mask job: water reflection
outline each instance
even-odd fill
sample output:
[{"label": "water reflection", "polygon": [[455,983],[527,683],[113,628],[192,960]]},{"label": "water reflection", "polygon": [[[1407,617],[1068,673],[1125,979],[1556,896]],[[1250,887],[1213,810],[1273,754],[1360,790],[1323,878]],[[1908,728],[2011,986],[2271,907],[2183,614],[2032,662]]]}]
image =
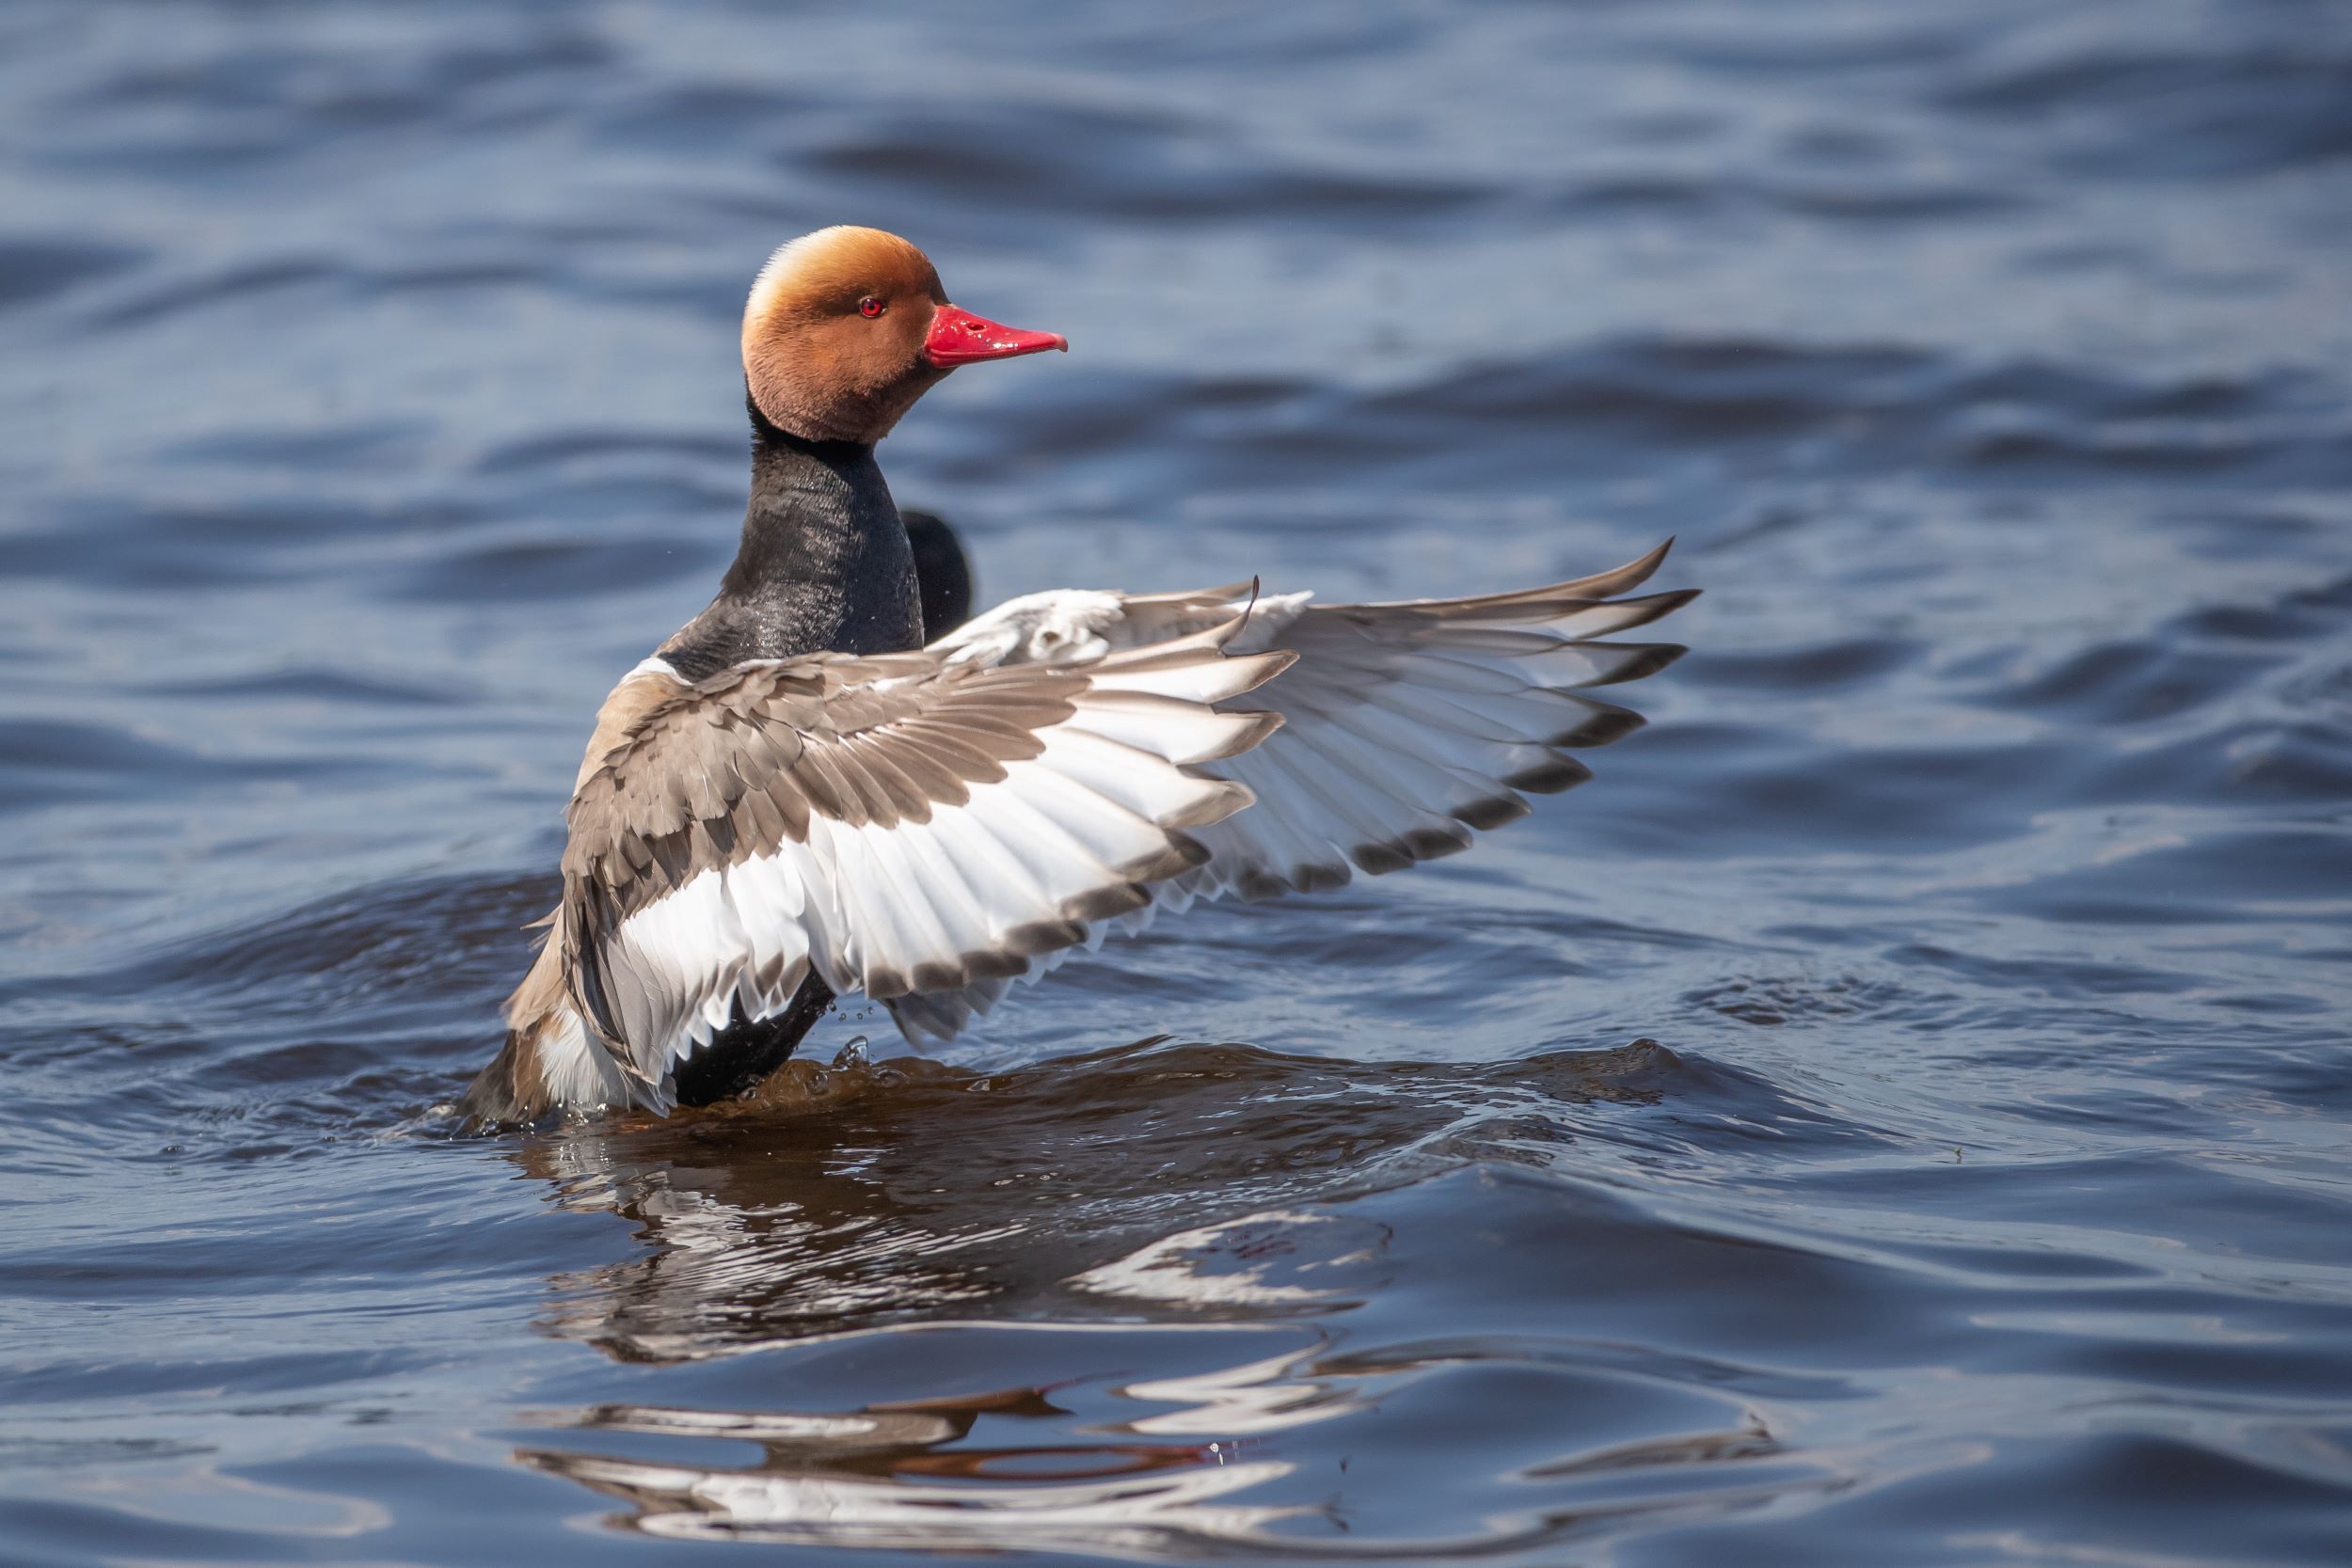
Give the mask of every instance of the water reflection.
[{"label": "water reflection", "polygon": [[[523,1145],[515,1156],[573,1205],[614,1208],[641,1228],[643,1257],[560,1280],[547,1331],[596,1345],[620,1363],[665,1365],[665,1403],[600,1402],[548,1418],[562,1435],[517,1450],[518,1461],[623,1502],[616,1525],[663,1537],[903,1549],[1034,1549],[1173,1560],[1245,1546],[1261,1553],[1391,1555],[1530,1544],[1633,1506],[1692,1507],[1692,1472],[1732,1472],[1696,1489],[1708,1508],[1823,1482],[1818,1465],[1788,1465],[1754,1402],[1717,1371],[1667,1390],[1617,1347],[1483,1337],[1347,1347],[1359,1307],[1394,1288],[1396,1226],[1375,1200],[1465,1168],[1466,1149],[1526,1146],[1535,1125],[1570,1139],[1578,1114],[1659,1099],[1682,1067],[1655,1043],[1486,1066],[1364,1065],[1150,1041],[992,1077],[911,1063],[799,1069],[753,1105],[665,1124],[586,1128]],[[1464,1502],[1397,1519],[1380,1462],[1384,1402],[1464,1434],[1454,1450]],[[1540,1410],[1541,1439],[1493,1441],[1531,1410]],[[1645,1501],[1643,1477],[1671,1475]]]},{"label": "water reflection", "polygon": [[1144,1302],[1195,1318],[1253,1321],[1328,1308],[1369,1282],[1379,1239],[1295,1205],[1378,1188],[1457,1164],[1482,1129],[1516,1140],[1538,1125],[1561,1136],[1579,1106],[1657,1099],[1681,1064],[1656,1042],[1479,1066],[1341,1063],[1240,1047],[1146,1042],[989,1076],[913,1059],[831,1069],[796,1062],[751,1101],[662,1123],[593,1125],[523,1144],[515,1158],[575,1206],[615,1210],[636,1223],[647,1247],[642,1258],[560,1279],[548,1328],[630,1361],[674,1362],[1013,1301],[1026,1310],[1091,1319]]},{"label": "water reflection", "polygon": [[[1359,1558],[1486,1557],[1534,1547],[1646,1511],[1705,1517],[1817,1497],[1850,1482],[1850,1463],[1787,1451],[1758,1406],[1734,1394],[1564,1370],[1581,1357],[1574,1344],[1433,1342],[1349,1355],[1317,1340],[1192,1374],[1120,1383],[1103,1375],[981,1393],[770,1412],[600,1403],[569,1418],[565,1438],[519,1449],[519,1461],[624,1503],[612,1525],[666,1538],[967,1552],[1028,1549],[1169,1560],[1230,1554]],[[1004,1346],[1004,1327],[974,1323],[878,1331],[866,1348],[889,1357],[908,1337],[943,1337],[959,1371]],[[1232,1328],[1125,1331],[1117,1350],[1132,1356],[1142,1336],[1206,1341],[1193,1352],[1227,1355],[1264,1334]],[[1409,1436],[1410,1484],[1399,1487],[1392,1421],[1378,1418],[1391,1399],[1404,1422],[1424,1421],[1466,1393],[1468,1405]],[[1028,1338],[1087,1338],[1040,1325]]]},{"label": "water reflection", "polygon": [[759,1445],[761,1457],[749,1466],[700,1467],[547,1449],[523,1450],[522,1461],[628,1503],[627,1525],[658,1536],[866,1547],[1081,1550],[1155,1558],[1196,1555],[1188,1542],[1259,1540],[1269,1524],[1306,1512],[1297,1506],[1241,1504],[1232,1495],[1290,1475],[1296,1466],[1279,1459],[1228,1459],[1219,1443],[966,1443],[983,1417],[1033,1421],[1067,1416],[1041,1389],[1018,1389],[976,1399],[946,1400],[844,1413],[771,1416],[610,1406],[589,1412],[578,1424],[591,1431],[735,1438]]}]

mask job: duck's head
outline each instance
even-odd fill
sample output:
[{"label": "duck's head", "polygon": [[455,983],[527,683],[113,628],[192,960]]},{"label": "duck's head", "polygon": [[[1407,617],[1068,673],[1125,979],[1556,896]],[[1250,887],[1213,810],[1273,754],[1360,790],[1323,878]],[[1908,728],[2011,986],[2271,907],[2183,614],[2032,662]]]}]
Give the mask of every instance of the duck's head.
[{"label": "duck's head", "polygon": [[1009,328],[950,304],[930,260],[913,244],[883,230],[846,226],[822,229],[776,249],[754,283],[742,324],[742,355],[750,401],[759,417],[803,439],[872,443],[885,435],[922,394],[958,365],[1068,347],[1060,335]]}]

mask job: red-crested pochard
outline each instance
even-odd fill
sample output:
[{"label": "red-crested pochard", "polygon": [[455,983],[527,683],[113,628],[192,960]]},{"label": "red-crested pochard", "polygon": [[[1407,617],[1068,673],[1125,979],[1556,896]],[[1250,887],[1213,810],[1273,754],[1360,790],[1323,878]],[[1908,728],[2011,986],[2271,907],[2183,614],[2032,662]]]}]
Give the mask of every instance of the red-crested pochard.
[{"label": "red-crested pochard", "polygon": [[1606,641],[1684,605],[1691,591],[1620,597],[1650,577],[1666,551],[1578,580],[1473,598],[1329,607],[1246,584],[1152,594],[1072,590],[1031,594],[927,640],[910,535],[875,461],[874,446],[925,392],[959,365],[1067,348],[1060,336],[1009,328],[952,305],[924,253],[891,233],[839,226],[779,248],[754,283],[740,336],[755,452],[741,547],[711,604],[624,678],[603,705],[568,806],[562,895],[535,962],[507,1005],[508,1041],[461,1106],[484,1123],[631,1106],[661,1114],[747,1088],[779,1065],[836,997],[859,991],[887,1006],[909,1037],[945,1038],[1072,950],[1204,897],[1320,890],[1454,852],[1589,774],[1568,752],[1618,739],[1642,721],[1587,692],[1662,669],[1680,646]]}]

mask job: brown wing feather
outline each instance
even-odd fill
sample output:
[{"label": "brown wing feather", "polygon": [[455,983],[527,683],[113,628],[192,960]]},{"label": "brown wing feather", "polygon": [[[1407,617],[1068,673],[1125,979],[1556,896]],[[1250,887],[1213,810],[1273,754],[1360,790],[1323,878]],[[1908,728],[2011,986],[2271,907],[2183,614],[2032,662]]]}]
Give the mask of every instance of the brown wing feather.
[{"label": "brown wing feather", "polygon": [[[1089,705],[1097,726],[1146,722],[1165,732],[1199,731],[1182,754],[1123,750],[1129,766],[1147,764],[1170,778],[1178,792],[1149,816],[1124,816],[1124,847],[1100,863],[1104,885],[1059,895],[1002,931],[1007,956],[952,951],[916,959],[912,975],[867,958],[862,983],[877,995],[916,985],[959,984],[1038,951],[1083,939],[1085,922],[1143,904],[1142,884],[1187,870],[1204,857],[1179,827],[1220,819],[1248,801],[1248,791],[1224,782],[1180,774],[1173,764],[1233,755],[1279,724],[1272,716],[1216,713],[1209,702],[1247,690],[1289,663],[1288,654],[1222,657],[1239,619],[1232,617],[1189,640],[1193,673],[1169,675],[1166,658],[1119,655],[1087,664],[999,666],[923,653],[859,658],[827,655],[786,663],[741,665],[649,701],[633,694],[634,718],[588,769],[569,806],[559,938],[563,971],[580,1013],[621,1060],[644,1072],[649,1022],[669,1014],[644,994],[668,984],[643,966],[614,971],[620,927],[713,872],[774,858],[788,846],[810,846],[817,820],[893,837],[919,830],[1047,752],[1048,735]],[[901,880],[812,892],[887,918],[898,934],[941,935],[920,894]],[[911,840],[885,861],[914,854],[926,875],[955,870]],[[1151,693],[1152,684],[1200,687],[1194,701]],[[1058,833],[1049,810],[1033,831]],[[1121,743],[1089,729],[1095,748]]]},{"label": "brown wing feather", "polygon": [[[566,812],[571,833],[562,862],[575,971],[595,969],[596,950],[622,920],[681,888],[704,871],[772,852],[784,842],[805,842],[812,815],[856,826],[927,819],[932,802],[959,803],[970,785],[1001,776],[1004,763],[1035,756],[1042,748],[1035,731],[1071,716],[1070,698],[1087,688],[1086,675],[1035,665],[1016,671],[876,659],[823,659],[732,669],[643,707],[627,732],[588,772]],[[586,993],[580,999],[601,1031],[613,1033],[609,1008]],[[919,737],[926,727],[952,736],[953,746],[926,748]],[[898,736],[903,727],[918,732],[912,747]]]}]

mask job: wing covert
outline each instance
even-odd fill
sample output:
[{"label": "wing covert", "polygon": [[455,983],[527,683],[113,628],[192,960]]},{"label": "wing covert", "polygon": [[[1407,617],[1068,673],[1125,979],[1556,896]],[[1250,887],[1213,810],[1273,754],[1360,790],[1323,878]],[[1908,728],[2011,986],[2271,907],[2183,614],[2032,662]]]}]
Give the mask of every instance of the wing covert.
[{"label": "wing covert", "polygon": [[1248,787],[1201,770],[1260,742],[1282,721],[1276,715],[1216,710],[1288,664],[1288,654],[1225,655],[1240,619],[1231,613],[1187,638],[1073,663],[1002,666],[924,652],[859,658],[834,656],[738,666],[648,705],[582,780],[569,808],[560,932],[570,992],[583,1019],[631,1075],[657,1093],[670,1068],[740,1011],[756,1019],[782,1007],[811,968],[834,990],[882,999],[1012,977],[1038,957],[1086,940],[1089,924],[1143,907],[1151,886],[1206,859],[1193,833],[1248,805]]}]

